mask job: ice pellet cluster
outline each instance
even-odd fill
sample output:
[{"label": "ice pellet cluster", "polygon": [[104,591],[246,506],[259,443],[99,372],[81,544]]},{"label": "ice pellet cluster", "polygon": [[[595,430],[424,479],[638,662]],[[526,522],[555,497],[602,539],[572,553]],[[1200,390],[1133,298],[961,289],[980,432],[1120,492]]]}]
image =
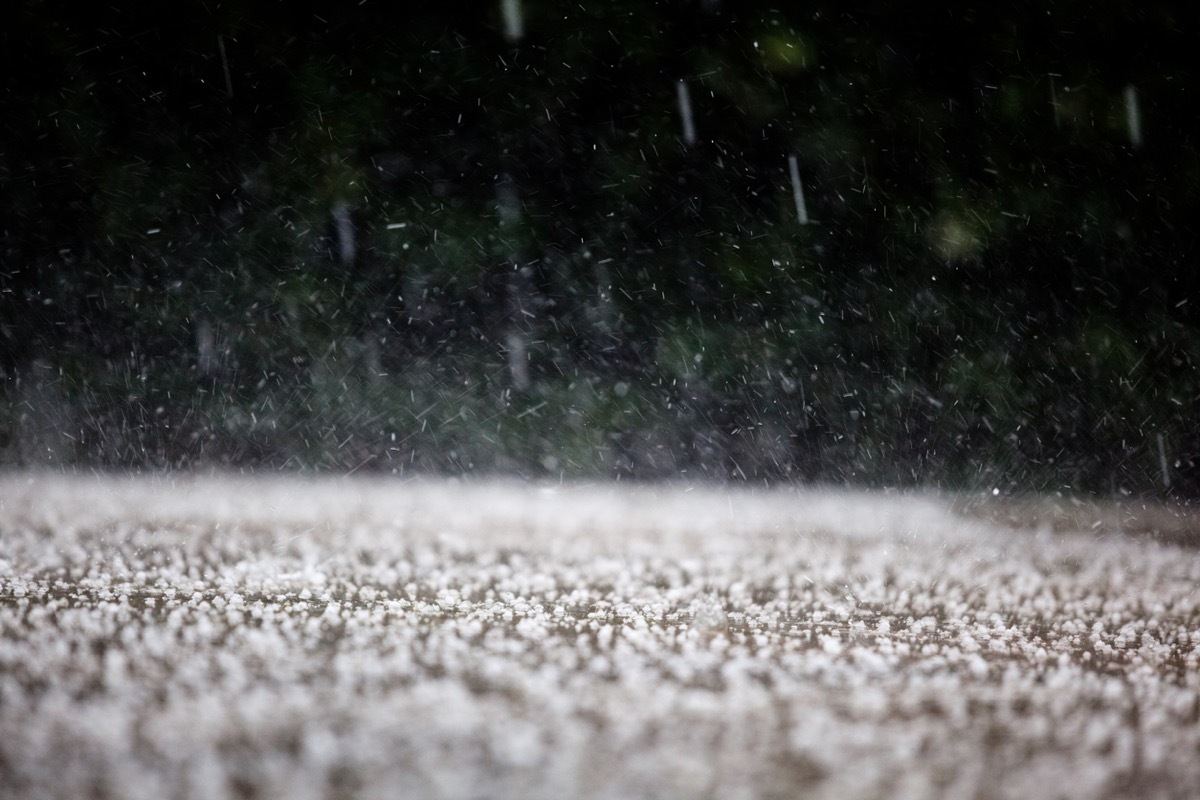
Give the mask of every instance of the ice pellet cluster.
[{"label": "ice pellet cluster", "polygon": [[900,494],[672,487],[568,486],[335,479],[207,477],[104,478],[15,475],[0,478],[0,798],[864,798],[1189,797],[1200,787],[1200,551],[1182,538],[1163,540],[1080,524],[1067,528],[953,513],[950,499]]}]

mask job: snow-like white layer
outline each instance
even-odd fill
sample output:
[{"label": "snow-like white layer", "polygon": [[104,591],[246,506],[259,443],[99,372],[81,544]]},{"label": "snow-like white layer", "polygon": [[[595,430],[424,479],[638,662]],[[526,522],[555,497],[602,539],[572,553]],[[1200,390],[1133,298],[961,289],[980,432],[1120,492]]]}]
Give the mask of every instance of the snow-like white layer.
[{"label": "snow-like white layer", "polygon": [[1200,564],[1197,550],[1109,533],[1007,525],[956,515],[938,498],[865,493],[337,480],[209,478],[114,479],[10,475],[0,479],[0,797],[236,798],[1035,797],[1187,797],[1200,785]]}]

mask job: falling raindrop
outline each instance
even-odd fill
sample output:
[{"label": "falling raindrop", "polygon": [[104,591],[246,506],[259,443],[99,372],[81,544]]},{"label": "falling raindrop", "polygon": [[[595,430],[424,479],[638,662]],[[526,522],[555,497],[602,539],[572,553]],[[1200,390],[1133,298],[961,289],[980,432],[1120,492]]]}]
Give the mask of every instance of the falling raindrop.
[{"label": "falling raindrop", "polygon": [[1171,478],[1168,460],[1166,451],[1164,434],[1160,432],[1157,435],[1157,441],[1161,478],[1164,490],[1169,490],[1171,486]]},{"label": "falling raindrop", "polygon": [[1052,73],[1049,77],[1050,99],[1053,114],[1054,124],[1056,128],[1060,127],[1060,104],[1057,97],[1055,82],[1055,77]]},{"label": "falling raindrop", "polygon": [[227,58],[223,35],[218,35],[218,44],[222,65],[228,98],[233,98],[233,93],[231,75]]},{"label": "falling raindrop", "polygon": [[799,224],[804,225],[808,224],[809,220],[803,188],[799,172],[798,161],[796,155],[788,155],[788,164],[797,216]]},{"label": "falling raindrop", "polygon": [[506,347],[510,374],[514,387],[518,390],[523,391],[529,388],[531,381],[529,373],[527,349],[524,337],[517,330],[510,330],[506,337]]},{"label": "falling raindrop", "polygon": [[523,38],[524,30],[524,24],[521,4],[521,0],[501,0],[501,9],[505,27],[505,35],[508,40],[514,42]]},{"label": "falling raindrop", "polygon": [[330,211],[335,225],[339,258],[343,266],[349,266],[353,264],[356,254],[355,232],[349,206],[344,200],[337,200]]},{"label": "falling raindrop", "polygon": [[677,85],[677,99],[681,118],[684,143],[690,146],[696,142],[696,133],[689,88],[685,80],[678,80]]},{"label": "falling raindrop", "polygon": [[205,319],[201,319],[196,325],[195,333],[197,356],[197,364],[200,371],[207,376],[211,374],[216,370],[215,337],[211,323]]},{"label": "falling raindrop", "polygon": [[1142,134],[1141,115],[1137,90],[1133,85],[1126,85],[1124,92],[1124,99],[1128,131],[1131,144],[1137,149],[1142,145]]}]

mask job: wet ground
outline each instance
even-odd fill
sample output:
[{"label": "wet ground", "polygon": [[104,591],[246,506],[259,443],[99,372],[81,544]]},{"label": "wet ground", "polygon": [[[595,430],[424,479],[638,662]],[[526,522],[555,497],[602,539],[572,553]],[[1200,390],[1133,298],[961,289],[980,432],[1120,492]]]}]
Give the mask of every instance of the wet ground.
[{"label": "wet ground", "polygon": [[0,798],[864,798],[1193,797],[1200,785],[1200,556],[1194,519],[1175,510],[1144,506],[822,491],[239,478],[73,478],[19,475],[0,476]]}]

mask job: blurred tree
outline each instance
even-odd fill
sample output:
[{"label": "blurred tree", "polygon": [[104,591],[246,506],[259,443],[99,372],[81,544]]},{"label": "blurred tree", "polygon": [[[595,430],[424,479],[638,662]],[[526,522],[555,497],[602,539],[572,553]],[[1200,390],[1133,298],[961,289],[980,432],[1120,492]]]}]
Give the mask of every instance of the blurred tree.
[{"label": "blurred tree", "polygon": [[[590,4],[445,2],[419,11],[393,4],[247,3],[76,7],[47,0],[18,0],[1,35],[5,73],[0,120],[0,369],[4,370],[3,459],[27,462],[30,397],[48,396],[78,443],[56,460],[168,466],[210,461],[300,467],[548,472],[1020,486],[1103,490],[1196,490],[1190,411],[1197,395],[1194,220],[1200,169],[1190,138],[1198,123],[1188,58],[1198,12],[1167,3],[1101,10],[1085,4],[929,6],[690,2]],[[807,218],[799,218],[788,160],[794,160]]]}]

